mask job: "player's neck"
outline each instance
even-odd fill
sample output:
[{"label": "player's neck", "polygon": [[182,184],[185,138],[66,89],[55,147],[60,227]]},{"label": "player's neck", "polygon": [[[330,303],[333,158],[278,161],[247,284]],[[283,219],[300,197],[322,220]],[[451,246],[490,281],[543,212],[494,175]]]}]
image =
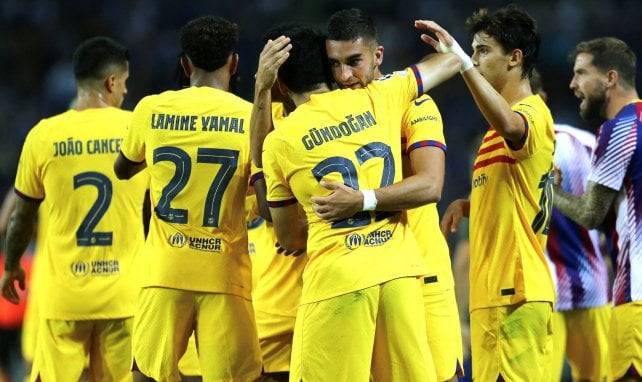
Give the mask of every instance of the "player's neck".
[{"label": "player's neck", "polygon": [[227,91],[229,90],[229,82],[230,80],[229,75],[226,75],[218,70],[213,72],[207,72],[198,70],[192,75],[190,79],[190,85],[198,87],[209,87]]},{"label": "player's neck", "polygon": [[629,103],[639,98],[637,91],[634,89],[628,91],[618,88],[606,93],[607,101],[607,105],[605,111],[606,115],[605,117],[609,120],[615,117],[620,110]]},{"label": "player's neck", "polygon": [[530,84],[528,79],[521,79],[517,81],[511,81],[507,82],[503,88],[498,91],[511,107],[512,106],[523,99],[529,96],[533,95]]},{"label": "player's neck", "polygon": [[289,94],[292,100],[297,107],[304,103],[308,102],[313,94],[319,94],[327,92],[331,90],[324,84],[319,84],[319,86],[313,90],[308,92],[297,93],[289,92]]},{"label": "player's neck", "polygon": [[75,106],[74,108],[79,111],[87,109],[98,108],[103,108],[111,106],[106,100],[104,95],[99,91],[92,89],[79,89],[77,94]]}]

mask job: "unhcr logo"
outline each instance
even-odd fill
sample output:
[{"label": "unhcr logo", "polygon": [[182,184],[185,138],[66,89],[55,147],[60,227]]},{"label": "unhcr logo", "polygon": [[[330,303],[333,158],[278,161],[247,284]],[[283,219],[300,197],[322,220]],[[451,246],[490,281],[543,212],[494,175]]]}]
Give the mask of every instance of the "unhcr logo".
[{"label": "unhcr logo", "polygon": [[344,239],[345,245],[348,249],[353,250],[357,248],[362,245],[363,241],[363,235],[355,233],[348,235]]},{"label": "unhcr logo", "polygon": [[88,274],[89,270],[89,266],[87,263],[80,261],[71,264],[71,271],[74,276],[79,276],[77,277],[85,276]]},{"label": "unhcr logo", "polygon": [[180,232],[175,232],[168,237],[168,242],[171,246],[180,248],[184,246],[185,245],[187,241],[185,235]]}]

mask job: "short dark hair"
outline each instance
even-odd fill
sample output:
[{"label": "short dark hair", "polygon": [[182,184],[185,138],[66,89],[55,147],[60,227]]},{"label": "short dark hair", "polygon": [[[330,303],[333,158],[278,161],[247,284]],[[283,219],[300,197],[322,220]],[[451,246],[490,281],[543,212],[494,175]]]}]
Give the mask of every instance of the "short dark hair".
[{"label": "short dark hair", "polygon": [[619,76],[627,87],[635,87],[636,75],[636,55],[625,42],[613,37],[603,37],[580,42],[570,54],[569,59],[572,64],[579,53],[586,53],[592,55],[592,63],[600,72],[605,73],[611,70],[616,70]]},{"label": "short dark hair", "polygon": [[102,80],[109,74],[108,72],[114,65],[123,71],[128,68],[129,55],[127,50],[123,45],[111,38],[102,36],[97,36],[85,40],[77,47],[73,55],[73,65],[74,75],[77,82]]},{"label": "short dark hair", "polygon": [[473,38],[477,33],[482,32],[487,34],[498,42],[506,53],[515,49],[520,49],[523,55],[522,64],[522,78],[529,78],[536,62],[538,57],[540,42],[540,37],[536,22],[529,14],[513,5],[509,5],[496,11],[492,15],[484,8],[476,12],[466,20],[466,27],[471,38]]},{"label": "short dark hair", "polygon": [[327,27],[327,39],[337,41],[353,41],[359,38],[377,43],[378,39],[377,32],[372,18],[362,10],[357,8],[351,8],[338,11],[333,14],[330,18]]},{"label": "short dark hair", "polygon": [[279,69],[278,74],[282,82],[292,91],[296,93],[300,93],[310,91],[318,88],[320,84],[326,84],[329,88],[332,82],[332,78],[325,47],[325,35],[316,29],[311,27],[301,27],[290,31],[287,37],[290,37],[290,42],[292,46],[289,57]]},{"label": "short dark hair", "polygon": [[230,56],[234,51],[237,45],[239,37],[238,26],[234,23],[220,17],[214,16],[204,16],[192,20],[182,27],[180,33],[180,40],[182,51],[191,61],[195,67],[210,72],[214,71],[224,66]]}]

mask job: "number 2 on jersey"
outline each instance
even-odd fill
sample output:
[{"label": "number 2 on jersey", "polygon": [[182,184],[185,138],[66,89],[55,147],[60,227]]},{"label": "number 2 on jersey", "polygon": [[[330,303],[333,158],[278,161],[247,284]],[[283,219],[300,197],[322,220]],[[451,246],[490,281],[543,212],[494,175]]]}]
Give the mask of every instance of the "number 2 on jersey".
[{"label": "number 2 on jersey", "polygon": [[74,176],[74,189],[85,186],[95,186],[98,192],[97,198],[76,232],[76,242],[78,246],[112,246],[113,232],[95,232],[94,230],[101,219],[109,208],[112,198],[112,184],[110,179],[104,174],[97,172],[84,172]]},{"label": "number 2 on jersey", "polygon": [[[395,175],[395,164],[393,155],[390,146],[381,142],[373,142],[360,147],[354,152],[359,165],[363,165],[367,161],[374,158],[379,158],[383,159],[383,168],[380,188],[387,186],[393,183]],[[335,172],[340,174],[345,185],[359,191],[359,183],[357,175],[357,169],[354,163],[349,159],[344,157],[337,156],[330,157],[322,161],[311,170],[316,180],[319,181],[325,176]],[[359,227],[367,225],[371,223],[371,217],[369,211],[362,211],[347,219],[337,221],[332,224],[332,228],[340,228]],[[376,220],[379,220],[391,214],[388,213],[377,213]]]}]

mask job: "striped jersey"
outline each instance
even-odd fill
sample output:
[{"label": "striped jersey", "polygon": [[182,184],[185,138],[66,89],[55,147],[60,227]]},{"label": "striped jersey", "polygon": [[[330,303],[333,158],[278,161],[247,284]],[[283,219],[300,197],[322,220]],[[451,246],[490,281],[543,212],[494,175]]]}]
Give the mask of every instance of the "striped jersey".
[{"label": "striped jersey", "polygon": [[[608,270],[599,246],[599,232],[595,230],[588,230],[571,220],[556,209],[553,208],[546,251],[556,289],[556,310],[560,311],[598,307],[608,304],[610,291]],[[566,125],[555,124],[556,143],[555,164],[561,171],[563,180],[561,186],[564,191],[576,195],[584,194],[591,163],[591,152],[595,144],[595,136],[589,132]]]},{"label": "striped jersey", "polygon": [[613,119],[607,121],[600,127],[593,155],[591,171],[588,180],[614,190],[623,190],[623,194],[616,200],[618,213],[617,220],[618,242],[618,252],[613,292],[614,305],[619,305],[630,302],[642,300],[642,136],[642,100],[638,99],[628,104],[619,111]]},{"label": "striped jersey", "polygon": [[470,309],[504,306],[529,301],[555,301],[554,287],[544,252],[547,238],[548,226],[552,204],[552,170],[554,147],[553,121],[549,109],[538,95],[531,95],[513,105],[512,110],[523,118],[526,128],[523,147],[513,150],[491,125],[484,137],[474,163],[470,207]]}]

